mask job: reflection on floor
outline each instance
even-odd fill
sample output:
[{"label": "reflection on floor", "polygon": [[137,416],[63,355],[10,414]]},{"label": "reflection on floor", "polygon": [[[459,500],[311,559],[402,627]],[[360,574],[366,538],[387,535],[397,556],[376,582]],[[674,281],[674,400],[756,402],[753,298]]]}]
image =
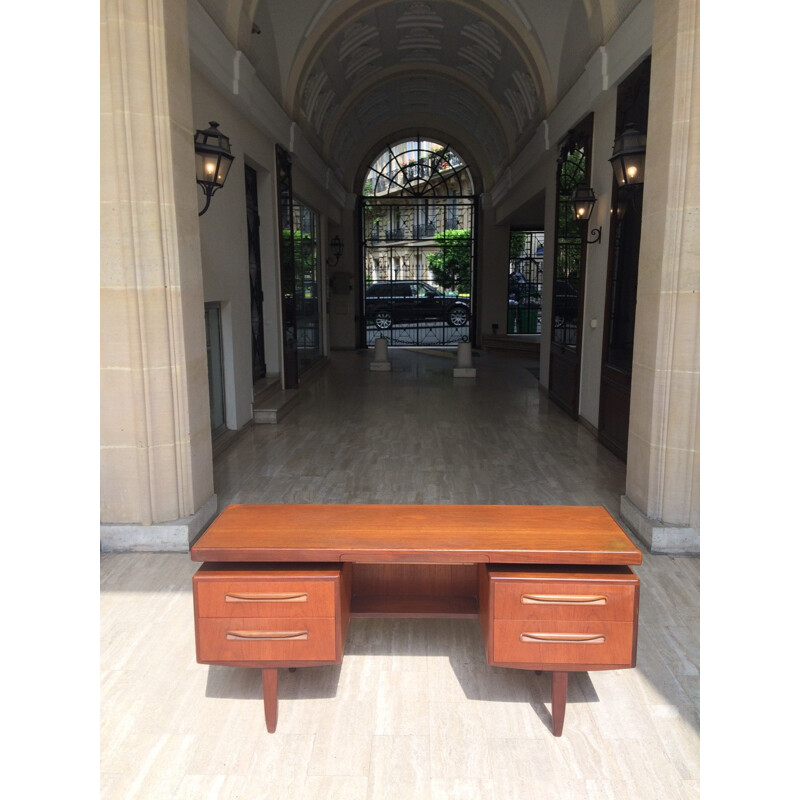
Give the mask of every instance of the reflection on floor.
[{"label": "reflection on floor", "polygon": [[[101,557],[101,782],[103,798],[240,798],[425,800],[443,798],[592,798],[680,800],[699,797],[699,559],[648,555],[637,571],[642,580],[638,661],[636,669],[575,674],[571,679],[563,738],[550,734],[548,675],[486,667],[477,622],[353,619],[342,665],[280,672],[278,731],[271,736],[265,732],[259,671],[196,665],[190,581],[196,566],[185,554],[109,554]],[[478,354],[476,379],[453,379],[453,357],[391,349],[392,372],[369,372],[370,353],[333,353],[331,364],[303,389],[297,408],[278,425],[251,426],[216,463],[215,480],[221,508],[232,502],[601,504],[617,515],[626,468],[584,429],[545,400],[531,371],[539,365],[525,358]]]}]

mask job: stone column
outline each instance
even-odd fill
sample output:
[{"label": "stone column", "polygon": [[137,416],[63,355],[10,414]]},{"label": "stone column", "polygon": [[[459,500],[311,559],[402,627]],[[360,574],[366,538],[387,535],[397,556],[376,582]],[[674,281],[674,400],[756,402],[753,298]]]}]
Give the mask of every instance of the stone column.
[{"label": "stone column", "polygon": [[193,134],[187,16],[184,0],[101,0],[101,548],[105,550],[184,550],[217,510],[213,482],[197,193],[194,177]]},{"label": "stone column", "polygon": [[627,467],[626,492],[620,505],[623,518],[654,552],[699,553],[699,225],[699,13],[697,0],[655,0],[646,171],[638,286]]}]

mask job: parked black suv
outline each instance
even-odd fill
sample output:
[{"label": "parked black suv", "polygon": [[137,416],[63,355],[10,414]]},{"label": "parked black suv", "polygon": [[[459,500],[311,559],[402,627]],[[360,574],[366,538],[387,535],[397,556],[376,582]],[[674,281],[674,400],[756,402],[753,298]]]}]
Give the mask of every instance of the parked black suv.
[{"label": "parked black suv", "polygon": [[394,324],[400,322],[414,322],[428,320],[442,320],[455,327],[467,325],[470,317],[469,298],[458,296],[447,296],[440,290],[423,281],[399,281],[374,283],[366,290],[365,309],[366,316],[381,330],[387,330]]}]

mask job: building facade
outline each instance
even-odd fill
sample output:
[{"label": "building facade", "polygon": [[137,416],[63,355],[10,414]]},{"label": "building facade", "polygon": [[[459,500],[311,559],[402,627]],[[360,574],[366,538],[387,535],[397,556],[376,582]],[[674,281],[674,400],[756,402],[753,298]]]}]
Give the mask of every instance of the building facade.
[{"label": "building facade", "polygon": [[[371,267],[364,261],[362,204],[370,169],[388,145],[418,137],[449,147],[469,165],[476,229],[470,336],[477,347],[487,337],[508,332],[509,244],[513,230],[543,231],[540,353],[542,390],[607,444],[623,442],[628,475],[619,513],[646,545],[656,552],[699,553],[699,9],[696,0],[578,0],[552,4],[535,0],[311,0],[303,4],[209,0],[101,2],[101,546],[105,549],[184,549],[218,511],[213,482],[213,437],[218,430],[239,431],[252,423],[254,396],[265,379],[302,391],[304,376],[333,350],[363,346],[363,298]],[[646,124],[646,177],[636,201],[636,227],[619,223],[623,197],[609,162],[613,143],[630,120]],[[204,214],[194,171],[194,132],[217,120],[235,156],[227,181]],[[585,237],[563,221],[565,175],[579,158],[580,179],[597,198]],[[327,247],[336,235],[344,246],[335,258]],[[287,229],[308,233],[288,246]],[[614,316],[624,299],[632,314]],[[559,277],[570,257],[569,282]]]}]

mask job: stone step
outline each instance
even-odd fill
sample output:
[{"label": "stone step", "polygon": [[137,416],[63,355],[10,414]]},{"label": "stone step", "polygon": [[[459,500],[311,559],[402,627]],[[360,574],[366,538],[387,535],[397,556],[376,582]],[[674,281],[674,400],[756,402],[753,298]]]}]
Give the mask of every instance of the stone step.
[{"label": "stone step", "polygon": [[273,392],[263,399],[254,407],[253,414],[253,421],[257,424],[277,424],[295,405],[299,397],[299,390],[294,389]]}]

